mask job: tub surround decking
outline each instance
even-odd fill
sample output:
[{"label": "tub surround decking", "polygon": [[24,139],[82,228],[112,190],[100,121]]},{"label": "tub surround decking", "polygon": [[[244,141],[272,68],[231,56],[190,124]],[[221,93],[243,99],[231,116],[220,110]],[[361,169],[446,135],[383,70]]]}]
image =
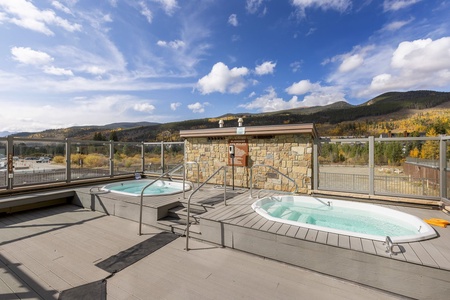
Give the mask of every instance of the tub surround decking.
[{"label": "tub surround decking", "polygon": [[[230,190],[226,207],[223,203],[223,189],[207,185],[193,197],[195,212],[195,224],[191,225],[192,237],[188,253],[196,253],[195,238],[221,246],[239,250],[304,268],[400,295],[421,299],[440,299],[450,291],[450,229],[434,227],[440,237],[419,242],[401,243],[393,246],[393,253],[386,253],[386,247],[383,242],[330,233],[271,221],[263,218],[252,209],[251,204],[257,199],[250,199],[248,189]],[[137,221],[139,216],[139,206],[136,197],[108,193],[90,194],[89,188],[80,188],[75,190],[73,203],[93,210],[131,220]],[[181,194],[167,196],[145,198],[143,220],[145,224],[180,234],[184,233],[185,226],[181,219],[176,220],[171,216],[174,212],[182,211],[186,201]],[[395,206],[388,207],[414,215],[422,219],[431,218],[450,218],[441,211]],[[146,227],[144,234],[152,230]],[[181,244],[181,238],[176,242]],[[187,192],[187,199],[191,192]]]}]

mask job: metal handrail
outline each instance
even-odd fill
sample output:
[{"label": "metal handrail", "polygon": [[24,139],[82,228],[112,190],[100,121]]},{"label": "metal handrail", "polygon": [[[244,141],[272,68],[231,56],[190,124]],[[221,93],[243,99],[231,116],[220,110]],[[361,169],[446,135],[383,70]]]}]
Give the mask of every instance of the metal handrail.
[{"label": "metal handrail", "polygon": [[252,177],[254,167],[266,167],[270,168],[276,172],[280,175],[286,178],[291,181],[292,181],[295,186],[295,190],[294,193],[298,193],[298,186],[294,179],[291,178],[285,174],[282,173],[278,170],[272,166],[264,164],[254,164],[250,169],[250,198],[253,198],[252,192],[253,188],[253,175]]},{"label": "metal handrail", "polygon": [[197,167],[197,186],[199,186],[199,178],[200,180],[199,173],[199,163],[195,161],[189,161],[184,163],[187,165],[190,164],[195,164]]},{"label": "metal handrail", "polygon": [[227,186],[226,181],[226,172],[227,166],[222,166],[211,175],[200,185],[192,192],[188,199],[187,206],[187,218],[186,231],[185,229],[186,235],[186,251],[190,250],[189,249],[189,237],[190,217],[190,203],[193,195],[211,179],[218,173],[223,169],[224,171],[224,203],[226,207],[226,187]]},{"label": "metal handrail", "polygon": [[[148,184],[141,190],[140,199],[140,208],[139,227],[139,235],[142,235],[142,223],[143,205],[143,196],[144,192],[148,187],[152,185],[157,181],[163,177],[169,175],[169,174],[178,170],[183,167],[184,167],[184,163],[176,166],[173,169],[166,172],[161,175],[153,181]],[[185,187],[185,183],[183,179],[183,192]]]}]

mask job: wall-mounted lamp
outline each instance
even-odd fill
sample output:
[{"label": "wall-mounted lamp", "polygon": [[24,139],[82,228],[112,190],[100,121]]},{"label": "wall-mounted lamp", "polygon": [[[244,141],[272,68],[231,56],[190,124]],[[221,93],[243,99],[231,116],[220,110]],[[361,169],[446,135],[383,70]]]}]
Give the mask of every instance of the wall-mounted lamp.
[{"label": "wall-mounted lamp", "polygon": [[222,128],[224,124],[224,122],[221,118],[221,120],[219,120],[219,128]]},{"label": "wall-mounted lamp", "polygon": [[243,123],[243,118],[239,118],[238,121],[238,126],[241,127],[242,127]]}]

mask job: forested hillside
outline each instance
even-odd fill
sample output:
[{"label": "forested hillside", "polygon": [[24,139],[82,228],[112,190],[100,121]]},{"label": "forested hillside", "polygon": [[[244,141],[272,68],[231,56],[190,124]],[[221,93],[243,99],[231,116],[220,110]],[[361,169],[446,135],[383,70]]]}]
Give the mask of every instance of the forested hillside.
[{"label": "forested hillside", "polygon": [[362,136],[386,134],[402,134],[406,131],[408,135],[424,135],[433,129],[436,134],[450,134],[450,93],[446,92],[424,91],[411,91],[409,92],[389,92],[374,98],[360,105],[351,105],[345,102],[339,102],[326,106],[307,107],[269,113],[253,114],[246,113],[240,114],[229,114],[215,118],[190,120],[161,124],[144,122],[138,123],[120,123],[101,126],[83,126],[54,130],[49,130],[38,133],[30,134],[23,133],[16,136],[64,139],[65,138],[94,140],[111,139],[125,141],[174,141],[179,140],[179,131],[187,129],[197,129],[218,127],[218,120],[223,119],[227,128],[237,126],[237,119],[241,116],[244,120],[244,126],[256,126],[303,123],[315,123],[321,136]]}]

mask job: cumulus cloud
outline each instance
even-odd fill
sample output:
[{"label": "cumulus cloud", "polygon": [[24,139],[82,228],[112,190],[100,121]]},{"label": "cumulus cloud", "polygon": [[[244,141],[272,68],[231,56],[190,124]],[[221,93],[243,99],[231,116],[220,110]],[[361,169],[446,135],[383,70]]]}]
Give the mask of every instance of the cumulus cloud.
[{"label": "cumulus cloud", "polygon": [[293,95],[300,95],[308,93],[315,89],[320,87],[320,83],[312,83],[308,80],[302,80],[298,82],[293,84],[285,90],[288,94]]},{"label": "cumulus cloud", "polygon": [[384,12],[385,11],[396,11],[407,7],[415,4],[421,1],[422,0],[384,0],[383,5]]},{"label": "cumulus cloud", "polygon": [[203,113],[205,111],[205,107],[209,105],[209,103],[207,102],[199,103],[201,102],[197,102],[195,103],[187,105],[188,109],[192,110],[193,113]]},{"label": "cumulus cloud", "polygon": [[[321,106],[331,104],[338,101],[346,101],[344,94],[334,87],[322,87],[318,84],[314,84],[308,89],[302,89],[305,91],[311,92],[301,100],[295,94],[290,100],[285,100],[277,95],[275,90],[272,86],[266,90],[266,94],[256,98],[251,102],[239,106],[247,109],[260,111],[261,112],[266,112],[290,109],[302,107]],[[305,81],[306,83],[310,81]]]},{"label": "cumulus cloud", "polygon": [[392,54],[390,65],[390,69],[383,73],[374,75],[368,91],[379,92],[397,89],[411,89],[449,87],[450,73],[450,43],[450,37],[445,37],[436,40],[428,39],[423,39],[401,42]]},{"label": "cumulus cloud", "polygon": [[228,19],[228,24],[229,24],[236,27],[237,25],[238,27],[238,22],[237,15],[235,14],[231,14]]},{"label": "cumulus cloud", "polygon": [[227,93],[233,93],[237,94],[243,91],[247,85],[244,78],[249,72],[248,68],[242,67],[229,69],[228,66],[221,62],[217,62],[212,68],[211,72],[205,76],[200,79],[197,84],[198,90],[203,94],[209,94],[214,92]]},{"label": "cumulus cloud", "polygon": [[12,49],[11,47],[12,58],[17,61],[24,64],[35,65],[43,65],[51,63],[53,60],[53,58],[45,52],[33,50],[31,48],[27,47],[13,47]]},{"label": "cumulus cloud", "polygon": [[176,111],[178,107],[179,107],[183,104],[181,102],[177,102],[175,103],[171,103],[170,106],[171,110]]},{"label": "cumulus cloud", "polygon": [[49,10],[39,10],[31,1],[23,0],[16,0],[12,1],[6,0],[0,0],[0,7],[3,11],[2,16],[2,20],[9,23],[50,36],[54,35],[53,31],[49,27],[49,25],[57,26],[62,28],[69,32],[80,31],[82,27],[80,24],[72,23],[56,15],[55,11]]},{"label": "cumulus cloud", "polygon": [[159,40],[157,43],[158,46],[163,47],[168,47],[176,50],[185,47],[185,43],[183,41],[179,40],[170,41],[170,42]]},{"label": "cumulus cloud", "polygon": [[258,75],[262,75],[271,74],[274,72],[274,68],[276,67],[276,63],[274,63],[271,61],[266,61],[268,62],[263,62],[262,64],[257,66],[255,69],[255,73]]},{"label": "cumulus cloud", "polygon": [[155,110],[155,106],[151,104],[147,103],[137,103],[133,105],[133,108],[135,111],[142,112],[150,113],[154,111]]},{"label": "cumulus cloud", "polygon": [[335,10],[339,12],[344,12],[351,7],[352,3],[351,0],[291,0],[291,4],[296,8],[298,13],[300,17],[304,17],[306,15],[305,10],[308,8],[319,8],[323,10]]},{"label": "cumulus cloud", "polygon": [[296,61],[292,63],[291,62],[290,66],[292,70],[293,73],[294,71],[294,73],[300,70],[302,63],[301,61]]}]

